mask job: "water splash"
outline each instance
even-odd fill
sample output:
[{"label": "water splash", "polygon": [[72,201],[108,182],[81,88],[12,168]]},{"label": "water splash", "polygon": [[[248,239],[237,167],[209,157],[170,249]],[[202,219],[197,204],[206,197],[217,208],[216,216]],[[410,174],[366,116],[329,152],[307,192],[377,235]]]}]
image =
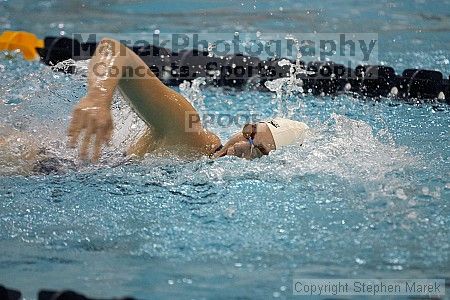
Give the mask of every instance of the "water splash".
[{"label": "water splash", "polygon": [[288,103],[288,99],[294,96],[304,96],[303,83],[301,76],[304,75],[315,74],[311,71],[307,71],[301,63],[302,55],[300,49],[301,45],[297,38],[291,35],[289,35],[284,38],[293,41],[296,52],[296,58],[294,63],[287,59],[283,59],[278,62],[279,67],[289,66],[289,76],[265,82],[265,86],[271,91],[276,93],[277,111],[279,115],[284,115],[289,117],[295,107],[291,107]]},{"label": "water splash", "polygon": [[[217,176],[214,180],[226,180],[237,176],[243,180],[249,176],[263,180],[268,180],[282,182],[294,180],[300,176],[331,176],[354,182],[381,182],[394,171],[412,168],[417,168],[421,166],[421,159],[410,154],[408,148],[385,142],[379,139],[378,135],[370,125],[364,121],[351,119],[342,115],[333,114],[330,118],[322,122],[308,122],[311,129],[302,146],[296,144],[286,147],[258,160],[258,164],[250,162],[227,158],[220,162],[226,166],[215,166],[213,174]],[[239,176],[235,174],[237,164],[245,170],[248,166],[248,171],[243,171]],[[383,132],[389,131],[384,127]]]},{"label": "water splash", "polygon": [[205,111],[205,105],[204,103],[205,97],[202,92],[201,87],[206,85],[206,79],[202,77],[198,78],[197,78],[192,81],[183,81],[179,86],[180,91],[183,96],[186,97],[195,108],[201,111]]},{"label": "water splash", "polygon": [[[138,116],[124,99],[118,91],[114,95],[112,107],[114,130],[110,148],[108,152],[109,154],[108,159],[112,159],[112,163],[116,162],[121,159],[117,157],[117,153],[123,153],[144,133],[147,126],[143,120]],[[115,155],[116,159],[113,159]]]}]

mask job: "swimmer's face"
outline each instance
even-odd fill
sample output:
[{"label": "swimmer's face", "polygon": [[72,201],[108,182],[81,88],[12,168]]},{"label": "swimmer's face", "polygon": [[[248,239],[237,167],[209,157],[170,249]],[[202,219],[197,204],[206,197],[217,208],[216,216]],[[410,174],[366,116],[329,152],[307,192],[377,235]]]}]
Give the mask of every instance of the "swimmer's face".
[{"label": "swimmer's face", "polygon": [[[247,124],[243,127],[242,131],[242,135],[249,143],[249,145],[253,148],[257,148],[261,154],[263,154],[267,155],[270,151],[270,147],[268,147],[269,141],[267,141],[267,136],[264,136],[264,131],[267,130],[263,125],[263,127],[259,126],[259,127],[255,124]],[[262,133],[258,132],[258,128],[259,128],[259,132],[262,129]]]},{"label": "swimmer's face", "polygon": [[248,140],[249,138],[254,139],[257,132],[255,124],[245,124],[242,130],[242,134],[244,138]]}]

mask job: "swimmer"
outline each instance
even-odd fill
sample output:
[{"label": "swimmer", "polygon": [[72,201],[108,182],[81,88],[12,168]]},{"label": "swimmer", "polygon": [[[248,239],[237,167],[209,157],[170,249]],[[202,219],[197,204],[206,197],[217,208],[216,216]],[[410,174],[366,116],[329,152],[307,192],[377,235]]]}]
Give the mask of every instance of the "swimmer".
[{"label": "swimmer", "polygon": [[[88,72],[88,88],[87,93],[74,108],[68,132],[71,147],[76,147],[81,139],[80,155],[81,159],[89,159],[89,146],[93,143],[92,161],[96,161],[100,158],[102,146],[106,144],[111,140],[113,129],[111,106],[114,92],[117,87],[133,109],[148,126],[142,135],[127,151],[128,155],[142,156],[146,153],[159,149],[169,149],[175,146],[182,148],[185,153],[194,153],[194,155],[206,155],[214,158],[229,155],[250,159],[263,156],[274,150],[303,138],[308,127],[304,123],[286,119],[278,118],[268,122],[261,122],[254,124],[246,124],[241,132],[233,135],[227,143],[223,146],[218,136],[204,128],[200,122],[193,123],[187,128],[187,117],[199,120],[198,112],[183,96],[168,87],[161,82],[141,59],[138,55],[117,41],[109,38],[101,40],[90,62]],[[129,77],[128,70],[142,70],[133,78]]]}]

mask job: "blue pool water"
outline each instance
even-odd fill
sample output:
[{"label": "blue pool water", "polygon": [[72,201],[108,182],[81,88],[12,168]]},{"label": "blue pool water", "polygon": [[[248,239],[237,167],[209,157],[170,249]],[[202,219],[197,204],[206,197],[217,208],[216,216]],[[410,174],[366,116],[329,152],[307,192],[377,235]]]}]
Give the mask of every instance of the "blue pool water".
[{"label": "blue pool water", "polygon": [[[292,278],[450,278],[450,161],[450,110],[446,104],[409,104],[387,99],[380,101],[356,99],[349,96],[283,98],[284,111],[277,111],[278,103],[271,93],[203,89],[204,112],[259,112],[264,119],[279,114],[307,122],[313,131],[302,146],[292,145],[253,162],[231,157],[193,161],[151,153],[144,161],[124,163],[120,153],[142,126],[117,93],[115,97],[114,111],[116,130],[113,145],[105,151],[105,159],[97,166],[78,164],[75,169],[59,175],[22,175],[22,165],[8,163],[8,156],[19,154],[29,141],[37,145],[47,145],[55,156],[74,160],[77,152],[65,148],[65,134],[71,108],[86,91],[84,74],[64,75],[38,63],[25,62],[18,56],[1,54],[0,58],[0,112],[2,128],[15,128],[22,132],[15,147],[1,152],[0,199],[0,283],[23,291],[26,299],[34,299],[39,288],[73,289],[98,298],[129,295],[145,299],[291,299]],[[158,29],[162,32],[192,32],[206,28],[214,32],[254,31],[295,32],[378,32],[380,37],[379,56],[381,61],[401,71],[409,66],[441,70],[448,78],[450,68],[449,1],[330,1],[318,3],[307,1],[253,1],[181,2],[168,8],[167,1],[142,2],[138,1],[16,1],[0,1],[0,30],[13,29],[29,30],[41,36],[79,32],[105,32],[125,34]],[[211,129],[224,140],[239,128],[214,125]]]}]

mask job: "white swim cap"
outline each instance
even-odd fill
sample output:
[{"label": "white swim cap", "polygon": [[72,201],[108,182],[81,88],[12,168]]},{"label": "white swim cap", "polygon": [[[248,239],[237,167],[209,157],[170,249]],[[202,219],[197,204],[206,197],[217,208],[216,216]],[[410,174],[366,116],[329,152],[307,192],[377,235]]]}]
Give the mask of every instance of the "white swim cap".
[{"label": "white swim cap", "polygon": [[267,122],[266,122],[272,134],[275,144],[275,148],[278,149],[283,146],[291,144],[298,141],[302,144],[305,137],[306,133],[309,128],[305,123],[297,121],[281,118],[276,118],[272,120]]}]

